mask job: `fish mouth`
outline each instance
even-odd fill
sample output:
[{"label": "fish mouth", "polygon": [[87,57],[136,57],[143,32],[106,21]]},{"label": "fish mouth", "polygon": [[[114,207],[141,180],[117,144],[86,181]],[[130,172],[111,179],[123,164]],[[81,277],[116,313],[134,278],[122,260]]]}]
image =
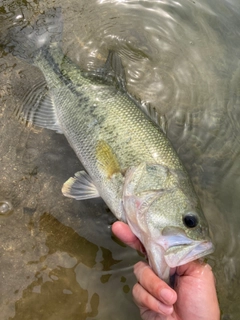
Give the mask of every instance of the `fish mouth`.
[{"label": "fish mouth", "polygon": [[186,235],[185,231],[180,228],[176,227],[165,227],[162,232],[162,236],[164,240],[160,242],[164,245],[164,250],[165,248],[164,257],[166,262],[169,267],[174,268],[200,258],[209,254],[214,251],[214,247],[211,241],[207,236],[203,239],[199,240],[194,240],[190,238]]},{"label": "fish mouth", "polygon": [[173,246],[166,250],[164,256],[165,260],[169,267],[173,268],[187,263],[200,258],[209,254],[213,252],[214,251],[214,247],[211,241],[193,241],[189,244],[185,244],[177,245]]}]

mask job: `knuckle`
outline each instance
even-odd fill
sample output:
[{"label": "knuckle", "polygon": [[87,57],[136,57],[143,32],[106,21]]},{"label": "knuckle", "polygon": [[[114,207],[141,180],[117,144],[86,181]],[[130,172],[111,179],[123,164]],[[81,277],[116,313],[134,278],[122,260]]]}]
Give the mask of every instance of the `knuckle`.
[{"label": "knuckle", "polygon": [[132,291],[132,293],[134,297],[139,295],[140,287],[139,283],[137,283],[133,286]]},{"label": "knuckle", "polygon": [[160,290],[164,289],[162,288],[167,288],[166,284],[165,283],[160,281],[157,281],[153,284],[154,288],[155,293],[156,292],[160,292]]},{"label": "knuckle", "polygon": [[132,294],[134,299],[136,303],[136,304],[141,305],[142,305],[143,299],[142,300],[141,290],[141,286],[137,283],[133,286],[132,290]]},{"label": "knuckle", "polygon": [[145,273],[146,269],[149,269],[150,268],[148,264],[142,261],[137,262],[134,266],[134,270],[133,270],[135,275],[137,278],[141,276],[142,273]]}]

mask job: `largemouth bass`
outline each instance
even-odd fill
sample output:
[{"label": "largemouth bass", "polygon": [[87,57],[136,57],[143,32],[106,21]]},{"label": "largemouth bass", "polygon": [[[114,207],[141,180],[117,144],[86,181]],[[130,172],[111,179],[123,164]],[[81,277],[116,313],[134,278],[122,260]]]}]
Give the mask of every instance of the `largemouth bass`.
[{"label": "largemouth bass", "polygon": [[[4,49],[20,58],[38,67],[44,75],[46,82],[39,83],[26,95],[18,112],[19,117],[37,126],[54,130],[64,134],[86,170],[78,172],[63,185],[62,191],[64,195],[79,200],[102,197],[113,213],[118,219],[127,222],[133,232],[140,240],[146,249],[150,264],[158,276],[167,281],[169,277],[170,268],[181,265],[210,253],[214,250],[208,231],[208,226],[199,202],[189,178],[173,147],[162,131],[125,92],[96,77],[86,77],[84,72],[64,55],[61,49],[62,22],[61,11],[58,7],[40,15],[37,21],[31,25],[17,25],[10,28]],[[108,61],[120,65],[120,59],[111,52]]]}]

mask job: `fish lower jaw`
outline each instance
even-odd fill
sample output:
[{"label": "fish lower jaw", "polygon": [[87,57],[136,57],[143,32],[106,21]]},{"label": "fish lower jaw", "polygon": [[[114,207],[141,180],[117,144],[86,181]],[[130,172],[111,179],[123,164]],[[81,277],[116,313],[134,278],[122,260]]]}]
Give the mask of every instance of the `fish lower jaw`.
[{"label": "fish lower jaw", "polygon": [[202,243],[198,243],[193,245],[189,245],[183,246],[181,245],[173,247],[167,250],[166,251],[164,255],[165,260],[167,264],[170,268],[174,268],[188,263],[192,261],[196,260],[210,254],[214,251],[214,247],[212,243],[210,242],[206,242]]}]

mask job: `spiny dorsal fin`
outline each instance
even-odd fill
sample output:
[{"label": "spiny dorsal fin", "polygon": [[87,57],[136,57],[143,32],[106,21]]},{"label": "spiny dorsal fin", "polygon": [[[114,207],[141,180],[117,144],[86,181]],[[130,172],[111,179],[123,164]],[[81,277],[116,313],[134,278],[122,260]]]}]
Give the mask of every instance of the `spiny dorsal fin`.
[{"label": "spiny dorsal fin", "polygon": [[62,132],[57,119],[54,103],[53,99],[48,89],[45,81],[44,80],[37,83],[27,91],[23,98],[20,107],[15,108],[15,113],[18,118],[27,124],[32,124],[40,127],[49,129],[54,130],[60,133]]},{"label": "spiny dorsal fin", "polygon": [[122,64],[122,61],[120,57],[117,53],[113,51],[109,51],[108,57],[103,67],[85,74],[85,76],[90,76],[107,81],[111,83],[114,81],[117,83],[117,86],[120,90],[125,92],[129,97],[137,106],[139,108],[159,127],[160,127],[165,134],[167,129],[167,122],[165,116],[158,113],[155,107],[153,107],[149,104],[139,100],[133,96],[127,91],[126,84],[126,78],[124,68]]},{"label": "spiny dorsal fin", "polygon": [[75,172],[75,176],[68,179],[64,184],[62,188],[62,191],[63,195],[67,197],[74,198],[77,200],[82,200],[100,197],[100,196],[90,176],[84,171],[80,171],[76,173]]},{"label": "spiny dorsal fin", "polygon": [[167,129],[167,121],[165,115],[160,115],[156,109],[157,108],[153,107],[149,104],[142,102],[138,102],[137,104],[140,109],[154,122],[157,126],[161,128],[161,129],[166,135]]},{"label": "spiny dorsal fin", "polygon": [[124,91],[147,116],[158,126],[161,128],[164,133],[166,133],[167,126],[167,122],[165,116],[158,113],[155,107],[152,107],[151,105],[144,102],[138,100],[129,93],[126,88],[126,78],[124,68],[120,57],[117,53],[113,51],[109,51],[109,54],[106,62],[103,68],[112,77],[115,78],[120,89]]}]

